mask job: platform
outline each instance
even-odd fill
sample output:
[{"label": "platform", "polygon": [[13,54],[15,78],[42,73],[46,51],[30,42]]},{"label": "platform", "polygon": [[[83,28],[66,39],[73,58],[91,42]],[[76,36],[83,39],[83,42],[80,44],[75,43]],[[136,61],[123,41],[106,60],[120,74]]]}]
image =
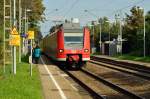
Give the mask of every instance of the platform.
[{"label": "platform", "polygon": [[43,94],[45,99],[91,99],[91,97],[87,94],[83,92],[81,92],[81,90],[79,86],[79,85],[76,84],[73,80],[68,77],[68,75],[67,75],[55,65],[51,63],[50,62],[47,58],[43,56],[40,60],[40,64],[38,66],[40,74],[41,82],[42,82]]}]

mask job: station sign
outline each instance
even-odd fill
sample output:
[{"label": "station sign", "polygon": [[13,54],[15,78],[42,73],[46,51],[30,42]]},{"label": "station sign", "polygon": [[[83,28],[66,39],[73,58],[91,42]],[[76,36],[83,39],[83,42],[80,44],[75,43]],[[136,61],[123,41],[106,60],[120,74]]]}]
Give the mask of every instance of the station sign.
[{"label": "station sign", "polygon": [[19,35],[23,38],[26,38],[27,36],[27,34],[23,33],[22,33]]},{"label": "station sign", "polygon": [[14,46],[20,46],[20,35],[10,35],[9,45]]},{"label": "station sign", "polygon": [[11,35],[18,35],[19,34],[16,28],[14,27],[11,31]]},{"label": "station sign", "polygon": [[27,36],[28,39],[34,39],[34,31],[28,31]]}]

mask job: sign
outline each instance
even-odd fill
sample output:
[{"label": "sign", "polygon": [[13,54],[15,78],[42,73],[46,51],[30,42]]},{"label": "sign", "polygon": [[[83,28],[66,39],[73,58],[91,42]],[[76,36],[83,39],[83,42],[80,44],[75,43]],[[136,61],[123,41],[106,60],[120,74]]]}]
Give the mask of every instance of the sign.
[{"label": "sign", "polygon": [[34,31],[28,31],[27,36],[28,34],[28,39],[34,39]]},{"label": "sign", "polygon": [[9,45],[16,46],[20,46],[20,35],[10,35],[10,38]]},{"label": "sign", "polygon": [[14,27],[11,32],[11,35],[18,35],[17,29]]},{"label": "sign", "polygon": [[26,38],[27,36],[27,34],[23,33],[22,32],[20,36],[23,38]]}]

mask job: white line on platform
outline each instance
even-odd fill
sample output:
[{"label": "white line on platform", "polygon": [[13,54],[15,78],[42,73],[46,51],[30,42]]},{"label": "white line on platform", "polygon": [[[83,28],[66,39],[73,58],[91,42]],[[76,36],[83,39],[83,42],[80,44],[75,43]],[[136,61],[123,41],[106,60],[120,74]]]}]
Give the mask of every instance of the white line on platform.
[{"label": "white line on platform", "polygon": [[[70,84],[72,83],[68,81],[60,72],[61,71],[57,71],[60,76],[62,76],[62,78],[72,87],[75,91],[79,91],[78,90],[75,86],[74,88],[74,85]],[[69,76],[66,74],[65,74],[65,75]]]},{"label": "white line on platform", "polygon": [[49,70],[47,66],[41,57],[41,60],[43,64],[49,75],[49,76],[52,80],[55,85],[59,91],[60,95],[61,95],[62,99],[67,99],[67,98],[62,90],[55,79],[52,74]]}]

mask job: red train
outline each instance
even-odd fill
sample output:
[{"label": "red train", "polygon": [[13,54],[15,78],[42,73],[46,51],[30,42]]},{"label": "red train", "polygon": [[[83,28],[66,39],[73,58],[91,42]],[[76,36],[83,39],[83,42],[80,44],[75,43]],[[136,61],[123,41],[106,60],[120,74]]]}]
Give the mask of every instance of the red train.
[{"label": "red train", "polygon": [[43,52],[43,53],[52,58],[60,62],[64,62],[68,64],[68,65],[80,67],[84,65],[89,59],[90,61],[90,32],[87,27],[81,28],[79,24],[80,23],[74,23],[68,22],[70,23],[66,23],[59,25],[56,26],[50,29],[51,33],[44,37],[40,44],[42,48]]}]

